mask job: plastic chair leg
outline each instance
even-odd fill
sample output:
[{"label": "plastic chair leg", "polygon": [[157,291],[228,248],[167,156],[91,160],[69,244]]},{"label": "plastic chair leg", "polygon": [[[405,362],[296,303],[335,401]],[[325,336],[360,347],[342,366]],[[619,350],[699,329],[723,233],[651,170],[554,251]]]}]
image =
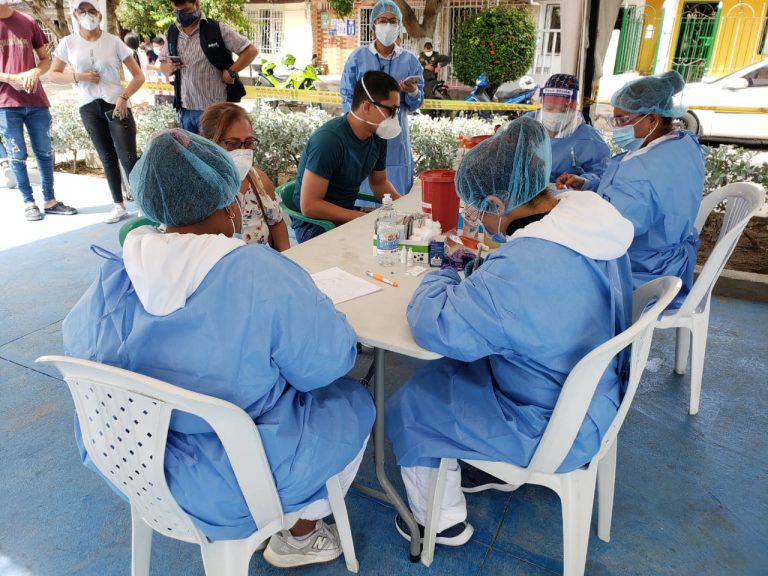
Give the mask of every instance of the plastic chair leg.
[{"label": "plastic chair leg", "polygon": [[617,456],[617,439],[615,439],[612,445],[605,454],[598,464],[597,476],[598,494],[598,537],[605,542],[609,542],[611,529],[613,504],[614,500],[616,466]]},{"label": "plastic chair leg", "polygon": [[132,549],[131,576],[149,576],[149,572],[153,533],[153,529],[143,521],[139,512],[131,506],[132,540]]},{"label": "plastic chair leg", "polygon": [[436,534],[441,512],[446,475],[448,466],[455,462],[453,459],[441,459],[439,467],[433,471],[430,486],[430,498],[424,530],[424,537],[422,545],[421,560],[426,567],[429,567],[433,561],[436,541]]},{"label": "plastic chair leg", "polygon": [[708,333],[709,313],[708,306],[704,312],[693,317],[692,338],[691,365],[691,380],[690,384],[691,390],[689,409],[689,415],[696,415],[699,410],[700,397],[702,384],[704,363]]},{"label": "plastic chair leg", "polygon": [[334,516],[344,556],[345,561],[348,571],[355,573],[359,572],[359,565],[356,557],[349,519],[340,480],[337,475],[330,478],[326,483],[329,503]]},{"label": "plastic chair leg", "polygon": [[248,576],[249,563],[252,551],[249,547],[247,538],[242,540],[231,540],[210,542],[206,541],[201,544],[202,557],[206,576]]},{"label": "plastic chair leg", "polygon": [[583,474],[576,472],[563,479],[563,485],[560,494],[563,519],[563,546],[564,576],[583,576],[585,571],[596,479],[596,470],[587,468]]},{"label": "plastic chair leg", "polygon": [[691,333],[689,329],[684,327],[677,327],[676,332],[675,367],[675,372],[680,375],[685,374],[687,366],[690,348]]}]

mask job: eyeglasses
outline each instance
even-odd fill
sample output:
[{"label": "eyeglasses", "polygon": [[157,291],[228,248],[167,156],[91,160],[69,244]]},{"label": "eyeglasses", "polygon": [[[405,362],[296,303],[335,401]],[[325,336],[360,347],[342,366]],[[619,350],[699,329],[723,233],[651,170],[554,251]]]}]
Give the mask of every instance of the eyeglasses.
[{"label": "eyeglasses", "polygon": [[95,9],[85,10],[78,10],[80,9],[76,10],[76,14],[79,16],[89,15],[95,17],[99,16],[99,11]]},{"label": "eyeglasses", "polygon": [[378,108],[384,108],[390,112],[390,117],[394,117],[397,116],[400,106],[391,106],[387,105],[371,100],[368,101]]},{"label": "eyeglasses", "polygon": [[481,225],[483,212],[477,208],[469,205],[465,205],[462,212],[464,220],[473,230]]},{"label": "eyeglasses", "polygon": [[642,115],[636,114],[628,114],[630,115],[617,116],[613,116],[609,117],[607,121],[610,127],[614,128],[619,127],[625,126],[631,123],[632,120],[641,116]]},{"label": "eyeglasses", "polygon": [[374,24],[389,24],[398,25],[399,23],[398,19],[393,17],[394,18],[378,18],[374,20]]},{"label": "eyeglasses", "polygon": [[244,140],[234,139],[226,139],[221,142],[222,147],[228,151],[234,151],[240,149],[247,149],[254,150],[258,147],[259,141],[255,138],[251,137]]}]

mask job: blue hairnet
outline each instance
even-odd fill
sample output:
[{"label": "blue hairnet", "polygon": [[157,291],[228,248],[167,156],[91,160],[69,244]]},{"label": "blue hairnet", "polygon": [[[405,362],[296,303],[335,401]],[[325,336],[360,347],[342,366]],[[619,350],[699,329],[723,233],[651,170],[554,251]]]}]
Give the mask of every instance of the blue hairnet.
[{"label": "blue hairnet", "polygon": [[391,0],[379,0],[372,9],[370,16],[371,27],[374,22],[381,14],[389,12],[394,13],[400,23],[402,20],[402,13],[398,6]]},{"label": "blue hairnet", "polygon": [[685,82],[681,75],[675,71],[669,71],[660,75],[644,77],[627,83],[612,96],[611,103],[614,107],[628,112],[643,114],[656,113],[664,117],[681,117],[686,111],[686,107],[681,104],[676,106],[673,102],[673,96],[683,90]]},{"label": "blue hairnet", "polygon": [[478,209],[490,213],[495,213],[494,205],[485,200],[488,195],[495,195],[505,203],[505,214],[534,198],[548,186],[551,167],[551,147],[549,138],[543,125],[532,118],[523,116],[515,120],[491,138],[485,140],[470,150],[460,164],[455,180],[457,193],[465,203]]},{"label": "blue hairnet", "polygon": [[241,185],[238,173],[228,154],[216,144],[204,138],[180,129],[174,129],[161,132],[151,139],[140,160],[135,164],[129,179],[136,201],[142,212],[155,221],[172,226],[184,226],[202,221],[217,210],[229,206],[233,201]]}]

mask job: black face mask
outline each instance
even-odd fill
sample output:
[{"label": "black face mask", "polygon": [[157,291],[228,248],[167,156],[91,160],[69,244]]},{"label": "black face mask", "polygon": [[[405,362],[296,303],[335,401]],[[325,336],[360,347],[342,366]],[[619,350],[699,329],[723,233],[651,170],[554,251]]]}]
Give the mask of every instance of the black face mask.
[{"label": "black face mask", "polygon": [[187,27],[193,24],[197,20],[201,17],[201,11],[199,10],[189,13],[180,10],[176,10],[175,15],[177,20],[182,27]]},{"label": "black face mask", "polygon": [[540,220],[544,218],[549,212],[544,213],[536,214],[521,218],[510,222],[506,230],[506,236],[510,236],[517,230],[523,228],[529,224]]}]

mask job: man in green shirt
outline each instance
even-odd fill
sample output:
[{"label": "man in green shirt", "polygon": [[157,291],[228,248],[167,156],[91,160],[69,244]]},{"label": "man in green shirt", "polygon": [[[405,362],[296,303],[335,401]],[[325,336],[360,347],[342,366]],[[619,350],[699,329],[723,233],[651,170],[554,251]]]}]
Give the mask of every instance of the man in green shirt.
[{"label": "man in green shirt", "polygon": [[[387,178],[386,167],[387,140],[398,136],[400,131],[398,118],[400,99],[400,86],[390,75],[378,71],[368,71],[355,85],[351,111],[345,115],[332,119],[316,130],[309,139],[299,163],[293,202],[303,214],[312,218],[330,220],[339,225],[364,215],[354,208],[360,184],[367,178],[373,194],[381,200],[387,193],[395,200],[400,197]],[[292,226],[300,243],[319,235],[324,231],[320,226],[293,219]]]}]

